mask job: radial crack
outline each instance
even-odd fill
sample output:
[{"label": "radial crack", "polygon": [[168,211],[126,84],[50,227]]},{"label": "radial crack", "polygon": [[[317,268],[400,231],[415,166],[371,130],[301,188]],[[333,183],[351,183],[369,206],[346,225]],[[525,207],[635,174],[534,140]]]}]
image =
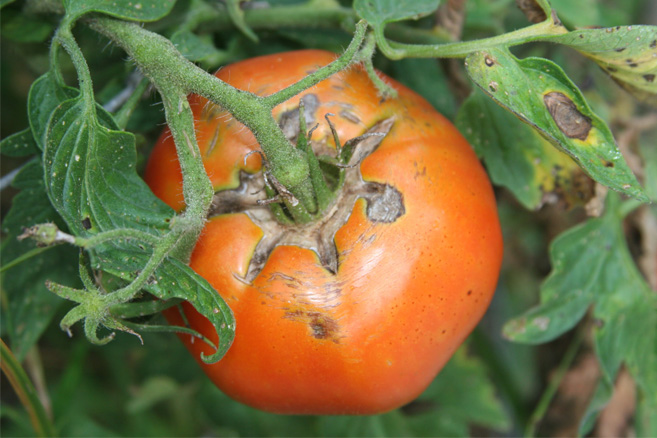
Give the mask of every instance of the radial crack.
[{"label": "radial crack", "polygon": [[[360,169],[360,163],[376,150],[392,127],[395,119],[389,118],[376,124],[364,134],[349,141],[346,145],[353,149],[347,166],[344,170],[344,185],[322,219],[312,223],[301,225],[285,225],[278,222],[270,209],[257,203],[266,198],[264,177],[262,172],[251,174],[240,171],[240,182],[238,188],[216,192],[211,211],[211,216],[223,214],[244,212],[263,231],[263,237],[257,244],[244,277],[235,274],[236,278],[250,285],[260,273],[273,250],[279,246],[296,246],[312,250],[318,256],[321,266],[332,274],[337,274],[339,267],[339,256],[334,240],[336,232],[347,222],[358,198],[364,198],[367,202],[367,218],[376,223],[392,223],[405,213],[402,193],[390,185],[363,181]],[[311,108],[311,118],[319,104],[313,100],[314,95],[306,95],[304,99],[307,111]],[[288,111],[288,118],[294,125],[293,114],[297,114],[296,122],[298,127],[298,111]]]}]

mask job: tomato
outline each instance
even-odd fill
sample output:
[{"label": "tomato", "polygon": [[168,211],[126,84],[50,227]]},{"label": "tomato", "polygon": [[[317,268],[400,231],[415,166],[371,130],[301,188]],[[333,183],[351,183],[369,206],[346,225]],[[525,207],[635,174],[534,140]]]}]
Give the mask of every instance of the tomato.
[{"label": "tomato", "polygon": [[[400,93],[397,98],[382,99],[363,69],[356,66],[329,78],[273,110],[277,119],[296,113],[301,96],[312,95],[315,103],[313,119],[320,125],[311,138],[325,151],[335,147],[325,114],[333,113],[332,121],[341,140],[360,136],[378,123],[392,120],[392,127],[380,143],[356,168],[361,182],[395,189],[404,208],[388,220],[374,220],[369,211],[369,200],[361,197],[353,201],[333,237],[338,262],[334,273],[321,262],[316,249],[288,243],[275,245],[251,279],[246,278],[258,245],[268,237],[267,222],[241,211],[220,212],[210,217],[191,258],[190,266],[210,283],[232,308],[236,321],[236,337],[225,357],[214,365],[200,362],[200,352],[213,353],[209,345],[182,334],[181,339],[213,382],[233,399],[266,411],[289,414],[374,414],[394,409],[415,399],[429,384],[482,317],[496,288],[502,255],[502,240],[495,199],[488,177],[468,143],[451,124],[418,95],[388,77],[380,76]],[[197,96],[189,96],[205,166],[218,195],[241,185],[245,178],[262,170],[260,154],[248,154],[259,147],[251,133],[220,108]],[[274,93],[335,59],[334,54],[314,49],[259,57],[224,67],[216,76],[238,88],[262,95]],[[184,209],[180,170],[170,133],[165,130],[150,157],[145,177],[153,192],[176,210]],[[184,319],[176,308],[166,314],[171,324],[183,325],[186,318],[190,326],[216,342],[216,334],[209,322],[187,304]],[[296,227],[273,225],[291,232]]]}]

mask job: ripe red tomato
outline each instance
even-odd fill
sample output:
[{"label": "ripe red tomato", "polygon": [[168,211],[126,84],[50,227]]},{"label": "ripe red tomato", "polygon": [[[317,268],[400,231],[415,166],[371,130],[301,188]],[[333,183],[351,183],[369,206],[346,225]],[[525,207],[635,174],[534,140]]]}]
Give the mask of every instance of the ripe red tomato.
[{"label": "ripe red tomato", "polygon": [[[265,411],[293,414],[374,414],[398,407],[416,398],[428,385],[484,314],[495,288],[502,258],[502,241],[495,200],[489,180],[470,146],[453,126],[418,95],[389,78],[381,76],[400,93],[398,98],[382,100],[363,69],[355,66],[328,79],[301,94],[313,94],[317,104],[314,117],[320,125],[312,139],[334,148],[331,133],[323,115],[336,114],[332,119],[342,141],[361,135],[381,120],[395,118],[391,129],[375,151],[363,160],[359,170],[363,180],[393,187],[402,195],[404,213],[387,222],[371,220],[366,199],[356,201],[346,223],[334,234],[339,263],[336,274],[323,267],[315,251],[291,245],[276,246],[259,273],[250,283],[244,281],[253,254],[266,231],[245,213],[229,213],[210,217],[191,258],[191,267],[212,284],[232,308],[236,319],[236,338],[223,360],[211,365],[200,362],[200,352],[211,353],[211,348],[185,334],[180,337],[213,382],[232,398]],[[244,156],[259,147],[252,134],[228,114],[199,96],[191,96],[199,143],[207,171],[217,191],[238,187],[242,170],[253,174],[261,169],[261,156],[252,153],[244,164]],[[222,68],[216,76],[236,87],[261,95],[272,94],[335,59],[334,53],[306,50],[254,58]],[[170,133],[164,131],[147,165],[146,180],[154,192],[174,209],[183,209],[181,175]],[[208,321],[188,305],[183,308],[189,325],[216,342],[216,334]],[[299,104],[299,96],[275,108],[274,115],[293,114]],[[166,314],[171,324],[184,324],[177,309]]]}]

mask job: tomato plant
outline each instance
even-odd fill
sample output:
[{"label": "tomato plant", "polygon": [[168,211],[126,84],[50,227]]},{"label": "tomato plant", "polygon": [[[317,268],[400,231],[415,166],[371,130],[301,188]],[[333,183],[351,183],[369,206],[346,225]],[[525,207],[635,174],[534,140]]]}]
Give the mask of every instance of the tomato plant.
[{"label": "tomato plant", "polygon": [[[484,314],[495,288],[502,257],[502,242],[494,195],[487,177],[472,149],[452,124],[415,93],[388,78],[382,78],[397,90],[397,98],[382,98],[364,70],[355,68],[317,84],[303,95],[276,107],[273,114],[280,120],[299,113],[299,101],[303,98],[309,125],[319,124],[312,137],[314,150],[331,157],[337,154],[328,120],[333,120],[339,139],[357,138],[377,127],[386,130],[385,137],[368,137],[380,144],[346,173],[345,181],[326,218],[309,225],[280,224],[262,212],[269,207],[248,203],[211,216],[191,257],[190,266],[210,282],[232,308],[236,319],[236,339],[223,360],[213,364],[200,363],[208,375],[227,394],[252,406],[279,413],[314,414],[370,414],[390,410],[412,400],[423,391]],[[250,132],[205,98],[191,97],[201,155],[220,200],[224,191],[239,191],[248,199],[259,185],[245,182],[263,171],[261,159],[243,160],[258,145]],[[336,56],[324,51],[297,51],[255,58],[222,68],[216,75],[237,88],[268,95],[296,82],[309,72],[330,63]],[[182,208],[182,179],[171,134],[165,130],[146,167],[146,179],[155,194],[176,209]],[[186,305],[184,319],[174,310],[169,312],[168,319],[179,325],[185,322],[208,337],[217,336],[209,321]],[[338,259],[335,273],[322,263],[322,245],[335,245]],[[187,334],[181,337],[195,357],[210,348]],[[367,147],[365,138],[355,149],[354,156]]]},{"label": "tomato plant", "polygon": [[[483,0],[1,0],[2,57],[0,307],[0,366],[11,387],[1,395],[0,427],[6,436],[522,436],[657,436],[657,208],[657,116],[657,12],[652,1]],[[372,415],[281,415],[277,413],[368,414]]]}]

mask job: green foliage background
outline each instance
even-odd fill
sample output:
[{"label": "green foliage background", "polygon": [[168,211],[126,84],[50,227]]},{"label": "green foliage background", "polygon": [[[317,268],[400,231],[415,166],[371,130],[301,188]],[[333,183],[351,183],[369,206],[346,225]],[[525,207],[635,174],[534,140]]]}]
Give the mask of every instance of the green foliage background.
[{"label": "green foliage background", "polygon": [[[633,262],[650,236],[640,234],[634,221],[623,221],[628,202],[609,194],[605,216],[589,220],[577,199],[576,167],[541,136],[482,94],[471,81],[461,94],[447,75],[448,63],[425,58],[392,61],[378,55],[374,65],[422,94],[464,132],[486,165],[497,190],[505,238],[505,262],[496,297],[481,325],[419,400],[397,411],[372,417],[315,417],[279,416],[263,413],[233,402],[211,385],[173,334],[143,334],[143,347],[135,336],[121,335],[104,347],[91,345],[76,326],[71,340],[57,325],[71,305],[44,288],[46,278],[76,288],[78,251],[65,246],[46,251],[2,273],[2,337],[29,372],[60,436],[516,436],[532,430],[542,434],[587,433],[594,425],[596,414],[610,396],[617,373],[625,366],[635,378],[639,389],[634,431],[647,437],[657,430],[657,310],[655,295]],[[15,243],[23,225],[48,221],[63,223],[47,199],[39,167],[32,157],[38,147],[24,129],[28,127],[28,95],[31,84],[48,70],[48,43],[59,17],[24,14],[25,1],[2,1],[1,23],[2,115],[0,126],[3,141],[2,176],[24,166],[12,187],[2,191],[2,264],[33,248],[30,242]],[[332,25],[305,28],[290,25],[255,28],[256,42],[249,31],[240,32],[228,21],[206,22],[196,28],[182,18],[217,7],[199,0],[178,0],[170,14],[146,27],[168,36],[185,56],[209,71],[229,62],[268,53],[311,47],[341,52],[349,43],[350,34]],[[655,108],[637,102],[593,63],[571,49],[554,44],[538,43],[512,49],[508,56],[549,58],[559,64],[618,140],[633,122],[655,114]],[[650,0],[550,1],[567,27],[657,24],[657,10]],[[98,104],[106,104],[123,89],[133,68],[122,51],[82,25],[75,28],[75,36],[91,68]],[[557,418],[542,401],[555,387],[551,380],[556,371],[565,371],[593,352],[599,357],[602,375],[594,393],[581,395],[592,403]],[[469,0],[463,40],[501,34],[527,25],[527,20],[511,0]],[[165,120],[156,92],[137,105],[126,126],[136,137],[137,164],[140,169]],[[648,196],[657,200],[657,130],[653,128],[639,134],[624,153],[643,163],[641,182]],[[3,436],[33,436],[29,417],[3,375],[0,421]],[[62,56],[62,70],[69,85],[77,84],[75,71],[66,56]],[[412,23],[418,29],[431,29],[431,16]],[[305,3],[293,0],[270,0],[273,6]],[[547,192],[561,202],[541,206]],[[655,205],[641,208],[644,214],[657,216]]]}]

